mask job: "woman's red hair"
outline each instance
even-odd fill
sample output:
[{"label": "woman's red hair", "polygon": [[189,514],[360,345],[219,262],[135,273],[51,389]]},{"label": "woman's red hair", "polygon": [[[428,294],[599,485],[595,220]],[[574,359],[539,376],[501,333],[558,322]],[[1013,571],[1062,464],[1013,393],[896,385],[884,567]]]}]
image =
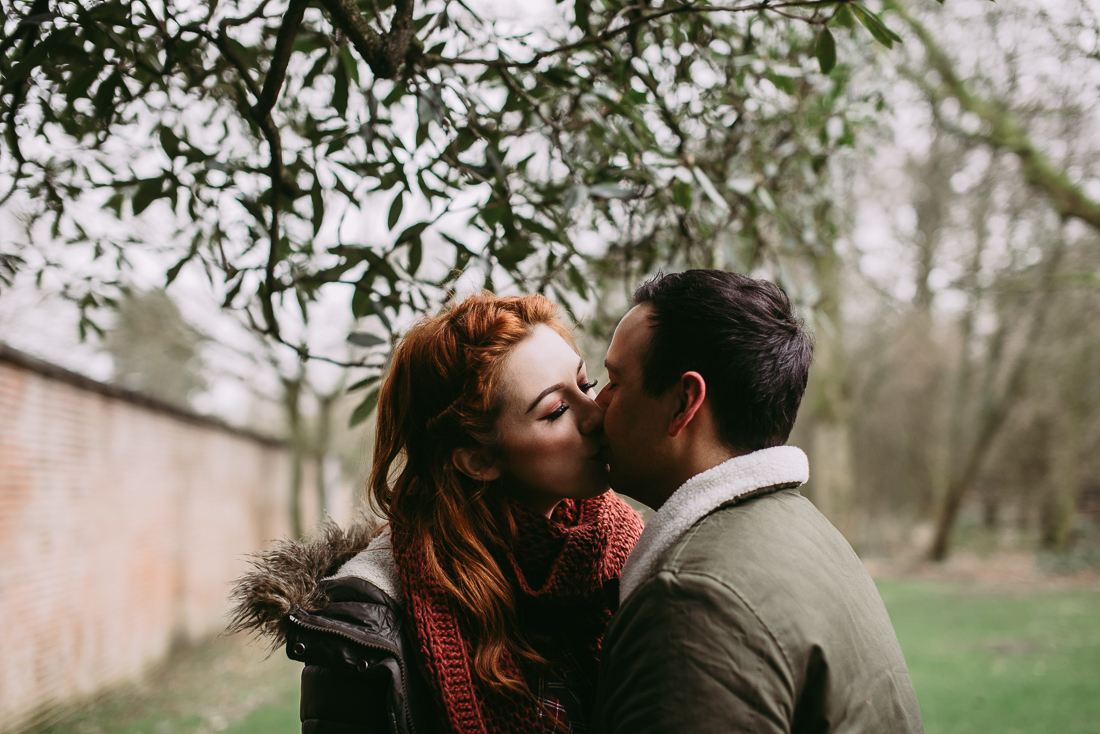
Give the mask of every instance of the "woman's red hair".
[{"label": "woman's red hair", "polygon": [[500,442],[497,424],[503,403],[502,372],[506,356],[540,324],[553,329],[577,349],[553,302],[540,295],[498,297],[487,293],[469,297],[438,316],[421,321],[408,332],[397,347],[379,396],[374,461],[369,483],[370,498],[395,531],[408,534],[424,549],[428,572],[455,599],[475,633],[473,656],[475,676],[491,687],[527,692],[526,684],[509,676],[499,664],[505,650],[517,661],[544,662],[518,633],[514,593],[494,557],[501,557],[515,540],[515,525],[506,496],[497,485],[478,482],[458,470],[452,458],[456,448],[470,449],[491,461]]}]

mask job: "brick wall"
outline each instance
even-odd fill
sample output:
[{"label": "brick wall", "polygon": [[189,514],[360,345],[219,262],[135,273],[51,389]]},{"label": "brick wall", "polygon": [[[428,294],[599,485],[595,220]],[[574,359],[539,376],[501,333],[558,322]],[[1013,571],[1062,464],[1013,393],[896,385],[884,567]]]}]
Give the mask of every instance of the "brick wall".
[{"label": "brick wall", "polygon": [[17,731],[49,719],[52,712],[120,682],[136,677],[175,643],[200,639],[224,627],[228,584],[244,570],[244,555],[287,533],[288,455],[281,445],[239,432],[116,387],[99,384],[0,346],[0,731]]}]

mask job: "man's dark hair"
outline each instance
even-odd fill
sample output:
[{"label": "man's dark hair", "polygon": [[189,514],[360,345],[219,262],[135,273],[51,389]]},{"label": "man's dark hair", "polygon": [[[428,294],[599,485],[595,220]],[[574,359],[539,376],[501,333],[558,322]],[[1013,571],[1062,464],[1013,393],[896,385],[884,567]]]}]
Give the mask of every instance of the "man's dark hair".
[{"label": "man's dark hair", "polygon": [[774,283],[720,270],[693,270],[656,277],[638,288],[633,297],[634,304],[652,307],[649,348],[642,358],[644,390],[655,397],[670,389],[686,372],[696,371],[704,378],[721,440],[735,450],[750,451],[785,444],[790,434],[806,387],[813,345],[785,292]]}]

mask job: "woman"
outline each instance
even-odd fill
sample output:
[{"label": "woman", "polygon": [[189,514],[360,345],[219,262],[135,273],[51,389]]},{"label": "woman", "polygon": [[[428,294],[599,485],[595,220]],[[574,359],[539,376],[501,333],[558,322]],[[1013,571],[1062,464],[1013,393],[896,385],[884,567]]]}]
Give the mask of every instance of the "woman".
[{"label": "woman", "polygon": [[503,732],[584,731],[593,703],[600,642],[611,611],[602,584],[617,577],[642,528],[640,518],[607,489],[607,467],[600,454],[601,410],[570,335],[550,301],[538,295],[502,298],[486,294],[469,298],[443,314],[416,325],[399,344],[380,392],[370,497],[387,524],[380,533],[327,527],[323,539],[309,545],[287,544],[259,558],[256,570],[238,583],[233,628],[260,630],[288,648],[288,656],[308,663],[303,675],[303,732]]}]

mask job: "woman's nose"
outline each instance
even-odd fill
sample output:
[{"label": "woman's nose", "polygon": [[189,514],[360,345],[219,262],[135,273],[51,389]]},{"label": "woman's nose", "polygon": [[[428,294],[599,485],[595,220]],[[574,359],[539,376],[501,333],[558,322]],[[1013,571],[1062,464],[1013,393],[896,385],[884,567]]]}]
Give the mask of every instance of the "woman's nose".
[{"label": "woman's nose", "polygon": [[605,409],[593,400],[586,400],[577,408],[579,416],[578,426],[581,433],[586,435],[602,431]]},{"label": "woman's nose", "polygon": [[610,401],[610,397],[608,394],[608,386],[604,386],[596,396],[595,400],[605,411]]}]

